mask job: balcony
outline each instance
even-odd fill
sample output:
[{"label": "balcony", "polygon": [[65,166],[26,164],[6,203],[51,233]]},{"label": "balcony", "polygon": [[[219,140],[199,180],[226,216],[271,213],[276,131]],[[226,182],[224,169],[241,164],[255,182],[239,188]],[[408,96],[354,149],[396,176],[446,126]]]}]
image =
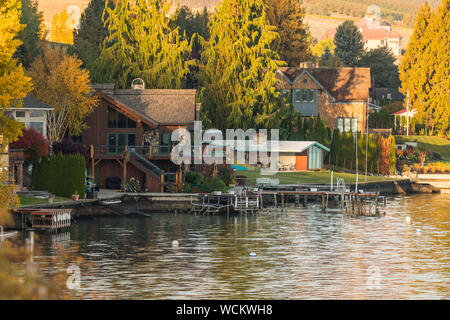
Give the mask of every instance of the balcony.
[{"label": "balcony", "polygon": [[[128,152],[134,152],[148,159],[155,158],[165,159],[170,157],[170,155],[173,145],[148,145],[144,146],[128,145]],[[117,158],[118,156],[122,156],[125,149],[125,145],[95,145],[94,148],[94,158]]]}]

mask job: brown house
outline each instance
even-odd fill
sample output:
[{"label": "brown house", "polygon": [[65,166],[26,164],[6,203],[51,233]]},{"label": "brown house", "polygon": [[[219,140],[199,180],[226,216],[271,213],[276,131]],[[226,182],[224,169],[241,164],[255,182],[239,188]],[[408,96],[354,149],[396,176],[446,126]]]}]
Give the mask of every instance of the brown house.
[{"label": "brown house", "polygon": [[[175,182],[177,178],[178,167],[170,161],[170,153],[172,149],[171,132],[179,128],[193,128],[193,123],[198,117],[199,107],[196,103],[196,90],[153,90],[138,88],[116,90],[112,84],[92,84],[93,88],[100,101],[98,106],[93,113],[88,116],[86,123],[88,128],[83,133],[83,144],[94,147],[91,153],[91,162],[88,166],[90,172],[93,164],[95,168],[95,183],[100,187],[108,187],[108,177],[119,177],[122,181],[128,182],[131,177],[138,180],[143,188],[151,192],[160,192],[165,183]],[[125,150],[129,153],[124,156]]]},{"label": "brown house", "polygon": [[277,77],[280,81],[278,85],[281,91],[291,99],[295,109],[300,112],[302,116],[315,116],[320,115],[322,119],[326,121],[328,126],[332,129],[338,128],[342,131],[363,131],[366,125],[367,104],[369,96],[369,90],[371,86],[370,68],[314,68],[287,67],[279,69]]}]

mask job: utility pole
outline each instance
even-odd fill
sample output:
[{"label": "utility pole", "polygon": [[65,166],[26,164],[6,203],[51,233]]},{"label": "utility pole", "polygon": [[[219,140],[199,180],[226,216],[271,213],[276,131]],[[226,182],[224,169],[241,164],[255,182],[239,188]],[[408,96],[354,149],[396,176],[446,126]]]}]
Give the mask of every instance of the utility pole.
[{"label": "utility pole", "polygon": [[369,119],[369,110],[370,98],[368,98],[368,102],[366,106],[366,147],[365,162],[365,181],[367,184],[368,166],[368,135]]},{"label": "utility pole", "polygon": [[358,129],[357,127],[356,133],[356,137],[355,141],[356,147],[356,179],[355,192],[357,195],[358,191]]}]

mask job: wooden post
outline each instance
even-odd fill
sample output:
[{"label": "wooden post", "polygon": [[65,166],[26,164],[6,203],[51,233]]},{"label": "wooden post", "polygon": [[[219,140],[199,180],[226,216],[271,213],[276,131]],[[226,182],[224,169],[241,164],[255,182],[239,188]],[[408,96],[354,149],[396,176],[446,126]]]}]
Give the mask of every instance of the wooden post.
[{"label": "wooden post", "polygon": [[129,159],[128,148],[128,147],[129,146],[125,145],[124,157],[123,164],[123,191],[126,191],[126,187],[127,171],[127,163]]},{"label": "wooden post", "polygon": [[20,192],[22,190],[23,186],[23,162],[19,162],[18,165],[17,169],[18,169],[17,177],[17,181],[19,188]]},{"label": "wooden post", "polygon": [[149,159],[153,158],[152,157],[152,147],[153,146],[149,145]]},{"label": "wooden post", "polygon": [[161,189],[161,192],[164,192],[164,170],[161,174],[160,180],[161,186],[160,185]]},{"label": "wooden post", "polygon": [[94,152],[94,147],[92,143],[90,147],[91,166],[92,184],[92,186],[94,186],[95,180],[95,169]]}]

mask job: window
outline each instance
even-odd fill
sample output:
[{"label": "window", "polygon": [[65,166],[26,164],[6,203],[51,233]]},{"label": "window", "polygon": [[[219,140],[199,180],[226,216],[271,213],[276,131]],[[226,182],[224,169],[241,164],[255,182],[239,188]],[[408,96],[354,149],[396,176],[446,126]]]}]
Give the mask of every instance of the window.
[{"label": "window", "polygon": [[32,110],[30,114],[30,117],[34,118],[43,117],[44,117],[44,111],[40,110]]},{"label": "window", "polygon": [[295,92],[295,102],[300,103],[313,103],[315,100],[315,90],[307,89],[296,89]]},{"label": "window", "polygon": [[358,129],[358,119],[356,118],[345,118],[339,117],[341,118],[337,118],[337,127],[340,132],[356,132]]},{"label": "window", "polygon": [[108,124],[108,128],[136,128],[136,122],[127,117],[123,114],[117,111],[110,107],[108,107],[108,113],[107,118]]},{"label": "window", "polygon": [[38,131],[42,134],[44,133],[44,123],[42,122],[30,122],[30,128],[36,129]]},{"label": "window", "polygon": [[161,140],[160,144],[163,145],[171,145],[171,137],[172,133],[170,132],[163,132],[165,133],[161,133],[160,138],[161,136]]},{"label": "window", "polygon": [[120,153],[124,151],[124,147],[125,145],[130,146],[135,146],[136,144],[136,135],[134,134],[122,133],[108,133],[107,139],[108,145],[108,153]]},{"label": "window", "polygon": [[16,111],[16,117],[19,118],[25,118],[25,111]]}]

